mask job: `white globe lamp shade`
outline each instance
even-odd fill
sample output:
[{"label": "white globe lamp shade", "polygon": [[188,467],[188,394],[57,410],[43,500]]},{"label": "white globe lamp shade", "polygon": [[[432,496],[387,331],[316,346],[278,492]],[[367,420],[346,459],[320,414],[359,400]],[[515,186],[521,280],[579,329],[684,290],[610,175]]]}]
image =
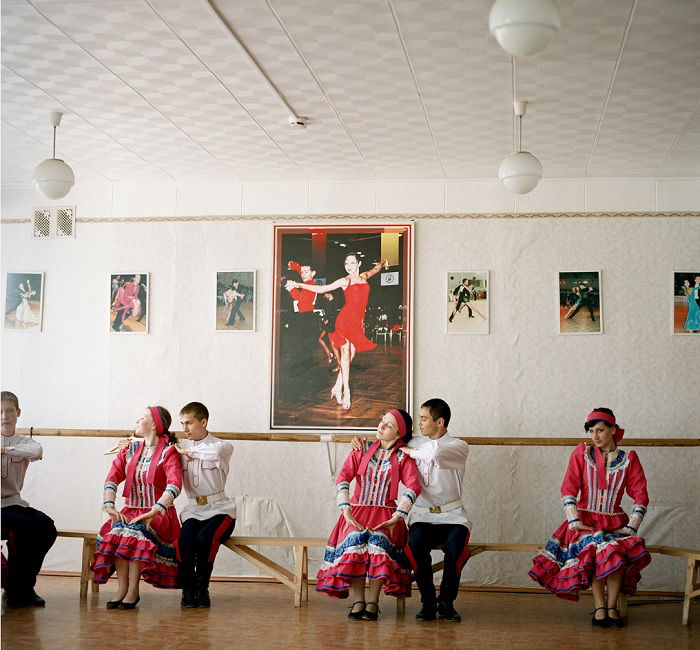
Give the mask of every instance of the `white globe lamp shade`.
[{"label": "white globe lamp shade", "polygon": [[496,0],[489,15],[489,30],[503,49],[507,52],[518,57],[526,57],[543,51],[561,27],[559,10],[554,0]]},{"label": "white globe lamp shade", "polygon": [[55,200],[63,198],[68,194],[75,183],[75,177],[73,171],[63,160],[52,158],[43,161],[34,169],[33,181],[37,190],[41,195],[50,200]]},{"label": "white globe lamp shade", "polygon": [[500,164],[498,173],[499,179],[508,190],[515,194],[527,194],[535,188],[542,177],[543,169],[541,164],[535,156],[528,152],[514,152],[505,158]]}]

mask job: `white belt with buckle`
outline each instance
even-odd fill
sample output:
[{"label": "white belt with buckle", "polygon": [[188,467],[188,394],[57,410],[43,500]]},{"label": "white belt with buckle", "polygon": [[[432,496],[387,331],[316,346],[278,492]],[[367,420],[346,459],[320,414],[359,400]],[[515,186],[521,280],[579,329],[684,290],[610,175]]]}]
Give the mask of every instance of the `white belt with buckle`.
[{"label": "white belt with buckle", "polygon": [[420,512],[429,512],[433,514],[439,514],[451,511],[462,507],[463,505],[462,500],[460,499],[441,505],[437,505],[428,507],[424,507],[416,505],[413,506],[413,510]]},{"label": "white belt with buckle", "polygon": [[211,495],[205,496],[199,496],[189,499],[190,503],[202,506],[214,503],[223,500],[227,498],[226,493],[222,491]]}]

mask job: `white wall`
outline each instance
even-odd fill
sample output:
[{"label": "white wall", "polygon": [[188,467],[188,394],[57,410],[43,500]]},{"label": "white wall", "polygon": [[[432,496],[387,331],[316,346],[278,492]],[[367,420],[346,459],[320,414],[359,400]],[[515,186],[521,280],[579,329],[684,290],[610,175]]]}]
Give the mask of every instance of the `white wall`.
[{"label": "white wall", "polygon": [[[452,434],[475,436],[575,436],[582,433],[581,420],[592,406],[611,405],[630,437],[699,437],[696,402],[700,337],[672,336],[669,295],[673,270],[700,268],[700,218],[541,218],[533,219],[419,219],[415,228],[415,402],[439,395],[453,406]],[[2,332],[2,387],[19,393],[23,410],[20,426],[130,429],[144,404],[161,402],[175,412],[188,400],[202,400],[211,408],[211,430],[268,431],[271,318],[272,218],[222,222],[78,223],[76,240],[32,242],[28,224],[2,224],[2,271],[46,271],[43,333]],[[87,188],[61,203],[76,203],[79,217],[160,216],[191,214],[280,214],[403,212],[608,211],[699,210],[700,181],[552,181],[516,204],[510,196],[498,198],[499,188],[475,182],[256,185],[176,188]],[[543,542],[563,518],[558,492],[569,449],[473,446],[465,486],[466,503],[474,522],[473,541]],[[336,515],[324,444],[238,442],[230,481],[246,510],[236,531],[326,536]],[[60,528],[97,528],[101,521],[101,487],[110,459],[100,453],[113,442],[106,439],[44,438],[45,460],[30,467],[24,493],[33,505],[51,514]],[[651,503],[643,531],[649,543],[698,547],[700,487],[694,478],[700,459],[699,448],[641,448],[640,455],[648,475]],[[491,334],[485,337],[445,336],[443,329],[445,271],[463,268],[491,269]],[[605,334],[598,336],[557,336],[558,269],[601,269]],[[216,269],[258,269],[258,326],[255,334],[215,334],[208,291]],[[105,301],[109,273],[146,268],[151,274],[151,330],[147,336],[109,336]],[[469,583],[531,586],[527,556],[475,557],[464,574]],[[643,579],[643,588],[682,589],[683,562],[657,557]],[[3,217],[28,217],[30,206],[43,204],[26,189],[3,190]],[[77,543],[59,539],[44,568],[78,569],[80,553]],[[221,574],[255,574],[253,568],[222,552],[216,571]],[[333,455],[341,463],[348,448],[333,445]]]}]

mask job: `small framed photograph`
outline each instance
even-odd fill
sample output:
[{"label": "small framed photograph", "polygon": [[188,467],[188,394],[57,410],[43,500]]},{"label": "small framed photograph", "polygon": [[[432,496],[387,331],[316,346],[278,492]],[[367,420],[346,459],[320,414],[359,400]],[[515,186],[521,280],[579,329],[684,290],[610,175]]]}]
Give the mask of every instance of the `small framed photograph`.
[{"label": "small framed photograph", "polygon": [[149,308],[150,286],[148,273],[135,273],[116,273],[110,275],[110,308],[109,315],[110,333],[148,333],[149,317]]},{"label": "small framed photograph", "polygon": [[216,273],[216,288],[215,325],[216,331],[229,332],[255,332],[256,300],[256,270],[241,270],[239,271],[221,271]]},{"label": "small framed photograph", "polygon": [[700,334],[700,268],[695,271],[673,272],[673,334]]},{"label": "small framed photograph", "polygon": [[447,290],[446,333],[451,334],[489,334],[489,302],[490,296],[489,271],[458,271],[447,273]]},{"label": "small framed photograph", "polygon": [[559,275],[559,334],[602,334],[602,326],[601,271],[561,271]]},{"label": "small framed photograph", "polygon": [[44,291],[43,286],[44,274],[40,272],[8,272],[6,276],[5,297],[5,308],[4,329],[41,332]]}]

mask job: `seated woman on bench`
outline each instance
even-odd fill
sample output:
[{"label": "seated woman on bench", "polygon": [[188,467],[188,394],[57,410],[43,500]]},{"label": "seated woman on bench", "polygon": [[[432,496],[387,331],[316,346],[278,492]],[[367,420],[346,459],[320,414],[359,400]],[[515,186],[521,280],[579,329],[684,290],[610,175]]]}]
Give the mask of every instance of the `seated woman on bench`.
[{"label": "seated woman on bench", "polygon": [[[142,441],[134,441],[119,450],[104,484],[104,509],[110,518],[99,531],[93,566],[95,583],[104,584],[116,567],[119,589],[117,597],[107,603],[107,609],[134,609],[139,601],[139,577],[159,588],[178,588],[177,548],[180,525],[173,503],[182,488],[182,473],[180,456],[174,445],[176,438],[169,430],[172,418],[164,407],[148,407],[136,423],[135,433]],[[116,487],[125,480],[125,506],[120,512],[115,509]]]},{"label": "seated woman on bench", "polygon": [[[649,502],[644,472],[635,451],[623,451],[617,447],[625,432],[618,427],[613,412],[607,408],[597,408],[586,417],[584,428],[591,438],[592,446],[582,443],[575,448],[571,456],[561,489],[563,503],[567,519],[555,532],[542,553],[535,557],[529,575],[542,586],[564,599],[577,600],[579,590],[591,587],[595,605],[592,621],[594,627],[623,627],[624,623],[616,607],[619,594],[634,594],[640,578],[640,571],[652,561],[643,539],[636,535]],[[634,501],[631,518],[621,510],[620,503],[625,490]]]},{"label": "seated woman on bench", "polygon": [[[376,441],[372,444],[365,442],[362,449],[351,451],[336,480],[337,500],[342,513],[328,540],[323,564],[317,575],[317,590],[336,598],[347,598],[350,592],[353,601],[348,618],[352,620],[377,620],[379,595],[382,584],[386,594],[398,597],[411,596],[410,570],[400,567],[397,554],[405,547],[407,540],[406,517],[420,491],[418,473],[414,460],[400,449],[412,438],[412,421],[409,414],[399,409],[392,409],[384,415],[377,428]],[[397,507],[399,481],[406,486]],[[349,495],[350,483],[354,478],[356,483],[352,501]],[[369,578],[368,594],[365,598],[365,578]]]}]

